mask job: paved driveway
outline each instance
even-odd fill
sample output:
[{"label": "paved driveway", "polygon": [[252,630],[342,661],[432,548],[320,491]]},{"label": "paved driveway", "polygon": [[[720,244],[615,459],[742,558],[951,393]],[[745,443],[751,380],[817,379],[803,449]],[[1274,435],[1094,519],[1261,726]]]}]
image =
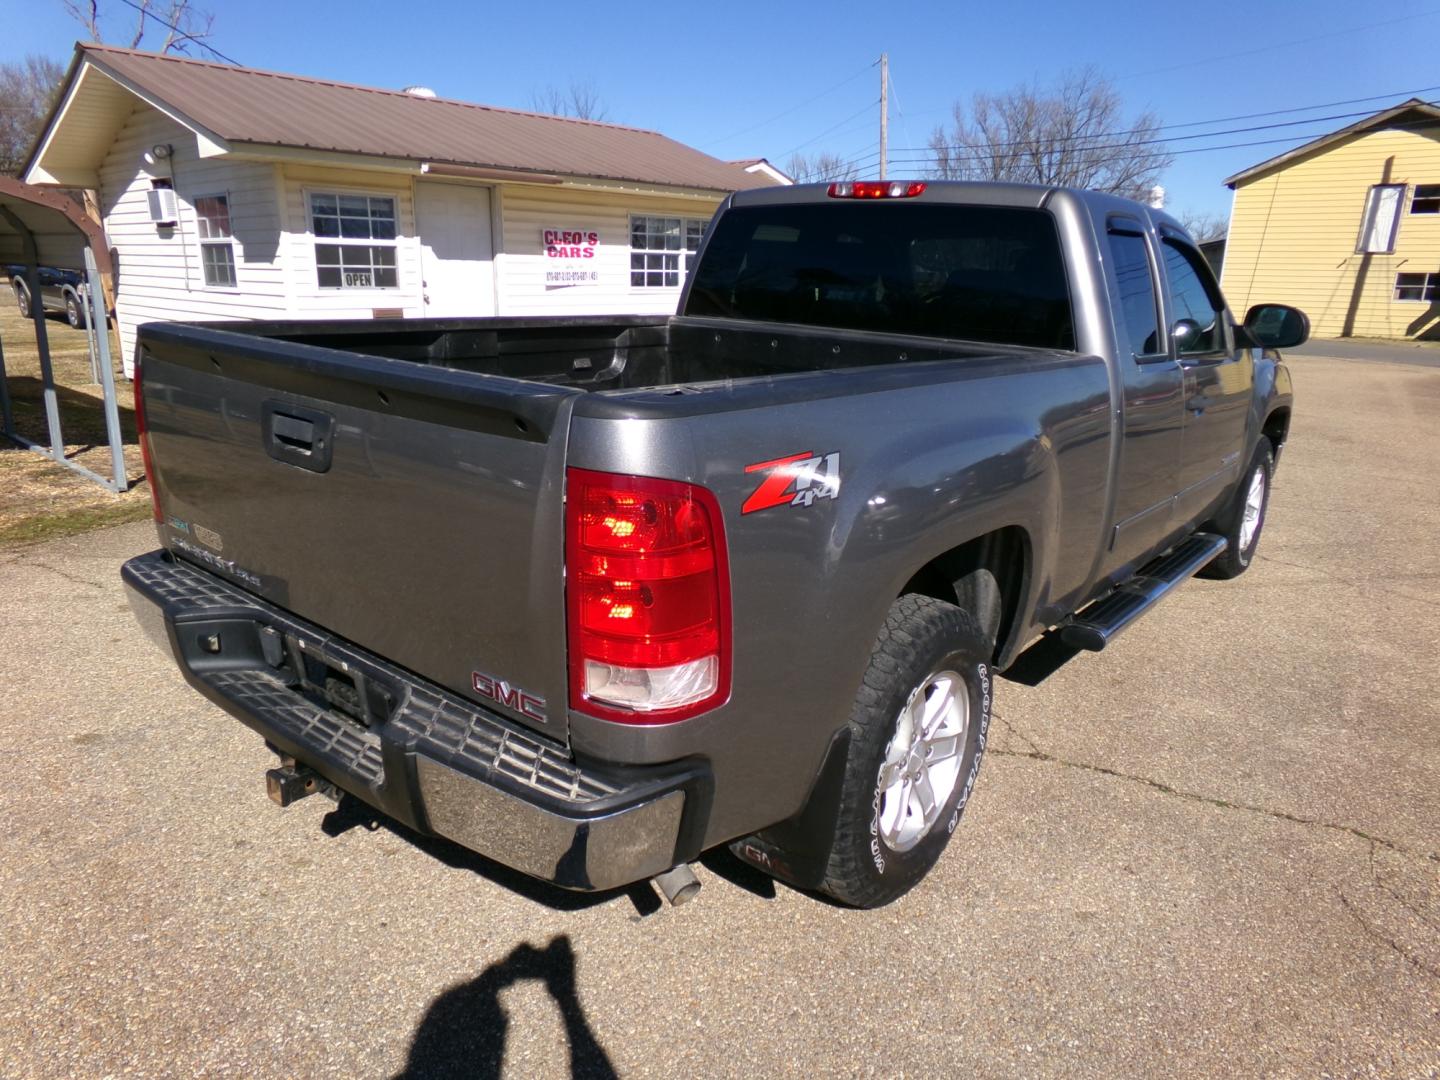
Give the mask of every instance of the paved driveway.
[{"label": "paved driveway", "polygon": [[268,755],[257,738],[200,699],[134,631],[116,578],[119,562],[153,543],[148,526],[130,526],[0,557],[0,1072],[7,1076],[226,1076],[551,1075],[746,1075],[1436,1075],[1440,1065],[1440,718],[1435,692],[1440,599],[1440,371],[1297,357],[1298,412],[1258,565],[1235,583],[1194,582],[1101,656],[1081,657],[1038,688],[1000,684],[994,742],[964,826],[930,882],[879,913],[844,911],[757,878],[723,856],[708,858],[701,895],[689,907],[662,910],[648,888],[589,900],[548,891],[446,846],[375,827],[315,797],[281,812],[262,793]]}]

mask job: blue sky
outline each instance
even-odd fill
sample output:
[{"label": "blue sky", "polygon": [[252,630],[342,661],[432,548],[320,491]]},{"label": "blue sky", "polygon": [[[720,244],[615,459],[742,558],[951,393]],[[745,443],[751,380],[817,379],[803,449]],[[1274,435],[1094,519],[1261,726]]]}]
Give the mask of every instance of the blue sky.
[{"label": "blue sky", "polygon": [[[1173,211],[1227,213],[1230,199],[1222,177],[1350,121],[1310,119],[1380,109],[1411,91],[1440,86],[1438,0],[1360,6],[1348,0],[1149,5],[1093,0],[1081,3],[903,3],[793,2],[698,4],[432,2],[213,0],[215,47],[245,65],[379,86],[429,85],[444,97],[529,109],[535,92],[576,81],[593,85],[613,121],[654,129],[723,158],[765,156],[781,165],[796,148],[873,162],[878,141],[878,54],[889,52],[892,81],[892,176],[909,173],[935,125],[946,120],[953,101],[1091,63],[1114,80],[1132,114],[1148,106],[1169,126],[1388,94],[1377,100],[1272,117],[1170,129],[1166,134],[1190,136],[1251,125],[1306,120],[1294,127],[1183,140],[1172,149],[1266,140],[1264,145],[1180,155],[1163,178]],[[56,0],[0,0],[0,61],[39,51],[64,60],[81,31]],[[114,12],[109,38],[119,42],[133,20],[121,0],[101,0],[101,10]]]}]

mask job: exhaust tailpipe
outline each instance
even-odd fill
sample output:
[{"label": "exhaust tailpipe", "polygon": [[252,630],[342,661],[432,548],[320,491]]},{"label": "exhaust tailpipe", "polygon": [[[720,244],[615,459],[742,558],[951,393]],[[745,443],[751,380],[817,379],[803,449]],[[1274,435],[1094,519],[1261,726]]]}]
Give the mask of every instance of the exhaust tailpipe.
[{"label": "exhaust tailpipe", "polygon": [[699,892],[702,883],[688,864],[680,864],[667,871],[654,877],[653,882],[672,906],[677,907],[691,900]]}]

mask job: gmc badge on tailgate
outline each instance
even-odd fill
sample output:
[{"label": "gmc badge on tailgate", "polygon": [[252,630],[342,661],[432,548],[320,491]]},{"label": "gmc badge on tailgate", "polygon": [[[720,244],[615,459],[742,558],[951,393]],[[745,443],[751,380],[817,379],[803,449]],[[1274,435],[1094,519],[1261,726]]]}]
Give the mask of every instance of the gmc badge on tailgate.
[{"label": "gmc badge on tailgate", "polygon": [[546,706],[544,699],[536,697],[510,685],[506,681],[475,670],[472,674],[472,687],[477,694],[515,711],[539,723],[547,723]]}]

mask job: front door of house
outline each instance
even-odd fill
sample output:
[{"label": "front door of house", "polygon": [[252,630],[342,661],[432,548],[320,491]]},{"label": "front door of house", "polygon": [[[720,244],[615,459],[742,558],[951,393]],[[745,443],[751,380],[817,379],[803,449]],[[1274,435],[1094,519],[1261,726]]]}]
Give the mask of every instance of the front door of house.
[{"label": "front door of house", "polygon": [[427,317],[474,317],[495,315],[495,295],[490,190],[483,187],[427,181],[416,184],[416,219],[422,254],[422,281],[424,312]]}]

